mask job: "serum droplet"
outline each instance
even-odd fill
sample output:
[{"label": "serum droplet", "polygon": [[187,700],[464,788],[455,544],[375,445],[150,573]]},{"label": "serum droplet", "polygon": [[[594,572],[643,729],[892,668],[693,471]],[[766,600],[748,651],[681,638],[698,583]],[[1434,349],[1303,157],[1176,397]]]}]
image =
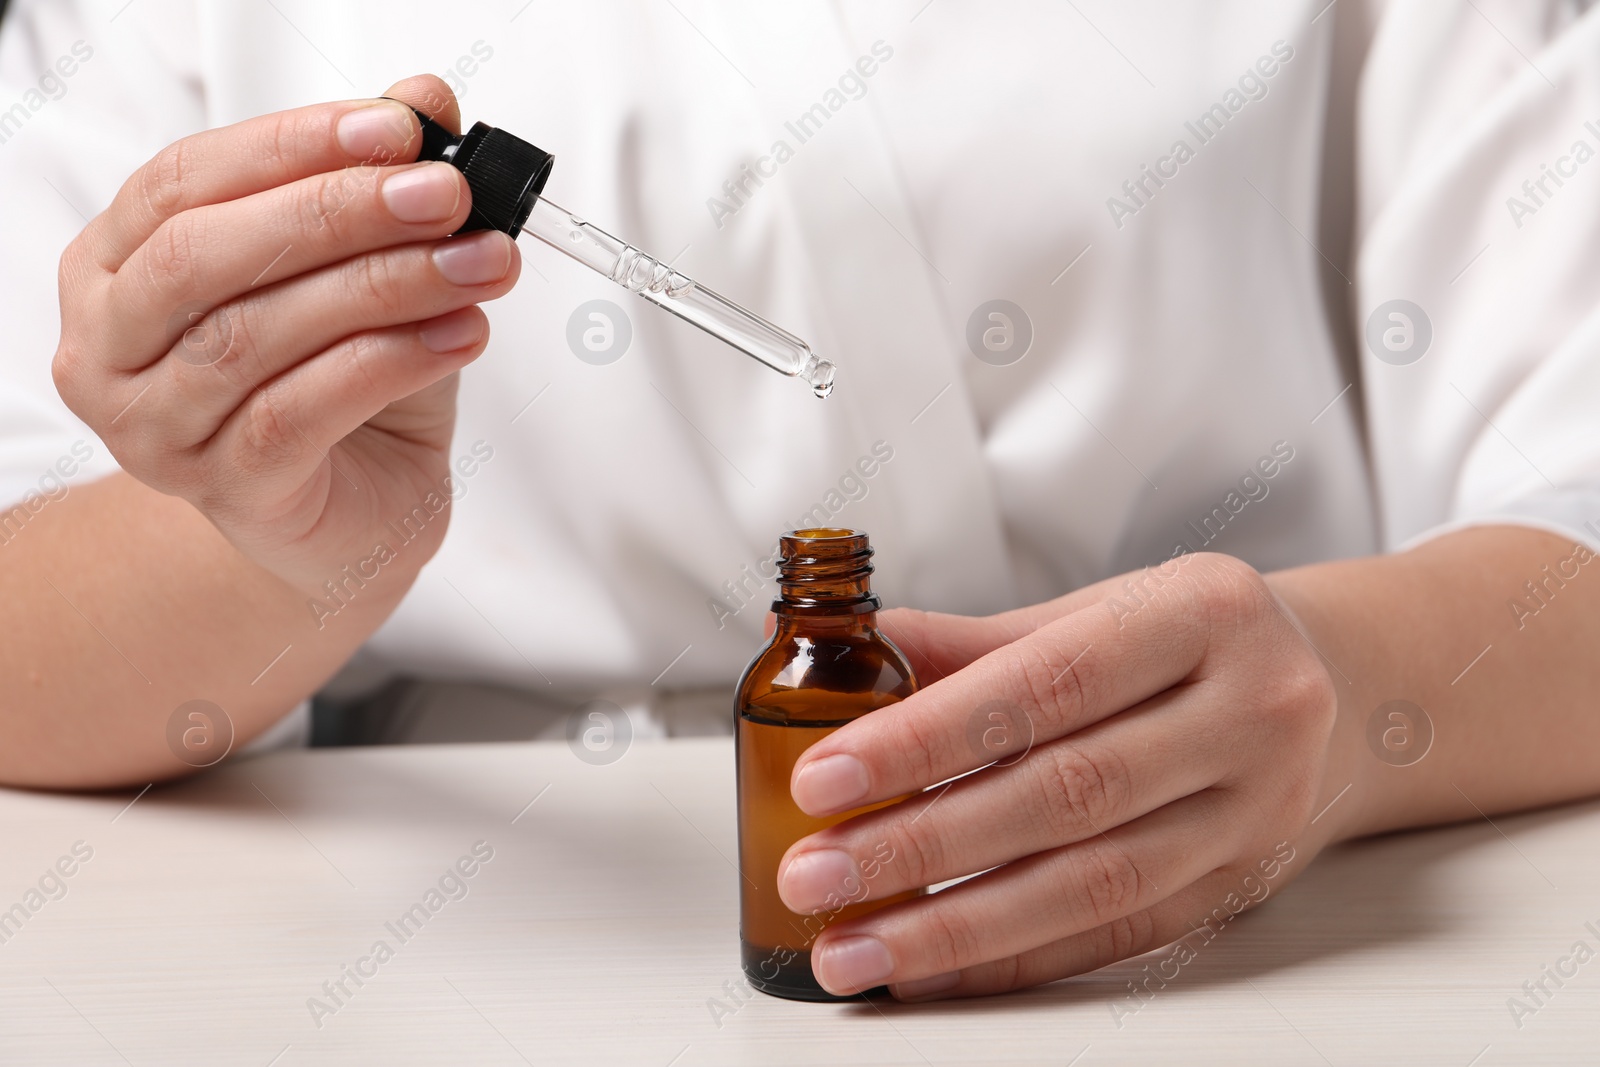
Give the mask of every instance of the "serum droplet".
[{"label": "serum droplet", "polygon": [[831,361],[823,360],[818,360],[813,357],[813,364],[809,369],[807,380],[812,386],[814,395],[820,398],[826,398],[833,390],[836,367]]}]

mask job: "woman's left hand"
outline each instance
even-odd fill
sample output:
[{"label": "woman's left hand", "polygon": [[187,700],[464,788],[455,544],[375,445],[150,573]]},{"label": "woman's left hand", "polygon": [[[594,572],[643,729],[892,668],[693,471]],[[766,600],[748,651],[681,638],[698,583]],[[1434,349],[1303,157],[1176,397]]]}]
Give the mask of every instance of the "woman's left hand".
[{"label": "woman's left hand", "polygon": [[[942,677],[906,700],[851,723],[811,747],[796,765],[790,788],[800,808],[818,817],[916,793],[914,797],[843,822],[795,843],[779,868],[779,894],[792,911],[826,915],[852,900],[874,899],[975,874],[957,885],[826,928],[812,947],[813,970],[823,987],[842,995],[885,984],[901,999],[991,994],[1094,970],[1224,921],[1290,880],[1328,839],[1326,829],[1301,837],[1316,812],[1335,720],[1336,688],[1319,655],[1258,573],[1233,557],[1199,553],[1101,583],[1043,605],[985,619],[886,611],[882,624],[923,673]],[[938,792],[920,792],[963,774]]]}]

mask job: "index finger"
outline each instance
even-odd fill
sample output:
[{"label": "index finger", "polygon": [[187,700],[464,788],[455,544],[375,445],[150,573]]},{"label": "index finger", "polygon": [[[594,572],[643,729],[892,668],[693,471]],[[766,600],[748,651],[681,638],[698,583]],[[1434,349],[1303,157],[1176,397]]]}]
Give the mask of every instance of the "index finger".
[{"label": "index finger", "polygon": [[263,116],[185,137],[164,149],[126,180],[108,209],[86,227],[96,263],[106,271],[116,271],[165,221],[187,209],[230,201],[318,174],[354,165],[412,162],[420,150],[420,124],[408,106],[393,100],[373,99],[319,104]]},{"label": "index finger", "polygon": [[[811,746],[796,763],[790,791],[797,805],[809,815],[824,816],[910,794],[1075,731],[1143,701],[1187,679],[1204,658],[1210,639],[1206,601],[1196,594],[1208,576],[1192,562],[1172,570],[1163,595],[1151,597],[1141,609],[1125,614],[1107,602],[1096,602],[1052,620],[909,697],[849,723]],[[1009,733],[1003,745],[990,743],[995,725]]]},{"label": "index finger", "polygon": [[[1122,574],[1077,589],[1052,600],[986,616],[969,616],[898,607],[879,613],[879,626],[911,660],[916,677],[927,684],[957,672],[977,659],[1019,639],[1056,619],[1134,588],[1134,579]],[[1145,581],[1154,568],[1146,568]]]}]

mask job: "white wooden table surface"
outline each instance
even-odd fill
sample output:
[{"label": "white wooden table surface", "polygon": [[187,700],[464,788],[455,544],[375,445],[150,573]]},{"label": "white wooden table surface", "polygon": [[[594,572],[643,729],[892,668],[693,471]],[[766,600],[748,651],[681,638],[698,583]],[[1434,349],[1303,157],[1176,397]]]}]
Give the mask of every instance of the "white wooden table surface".
[{"label": "white wooden table surface", "polygon": [[[618,763],[591,767],[559,743],[295,751],[239,762],[176,785],[113,796],[56,796],[0,791],[0,908],[39,906],[0,932],[0,1064],[561,1063],[690,1067],[702,1064],[1372,1064],[1600,1063],[1600,959],[1576,961],[1575,942],[1600,950],[1600,803],[1360,843],[1325,854],[1293,886],[1233,924],[1134,1013],[1127,986],[1144,962],[1013,996],[932,1006],[810,1005],[748,995],[739,982],[731,740],[638,741]],[[494,852],[403,944],[385,924],[395,922],[481,840]],[[394,956],[362,965],[370,974],[339,1005],[322,990],[384,939]],[[1512,996],[1532,1009],[1513,1019]],[[314,1021],[311,997],[330,1007]]]}]

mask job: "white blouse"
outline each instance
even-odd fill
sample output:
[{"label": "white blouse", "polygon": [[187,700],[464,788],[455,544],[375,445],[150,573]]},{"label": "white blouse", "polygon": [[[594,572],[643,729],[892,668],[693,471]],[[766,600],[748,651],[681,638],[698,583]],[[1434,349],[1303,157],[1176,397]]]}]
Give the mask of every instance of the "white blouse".
[{"label": "white blouse", "polygon": [[887,603],[978,614],[1045,599],[1114,573],[1200,548],[1234,554],[1263,569],[1382,551],[1470,522],[1529,523],[1600,547],[1600,321],[1594,296],[1600,273],[1600,15],[1564,0],[1258,0],[1172,6],[1151,0],[747,4],[729,0],[572,4],[171,0],[15,0],[0,41],[0,498],[20,504],[0,537],[26,536],[27,515],[114,465],[103,444],[62,407],[48,376],[58,329],[55,262],[70,238],[158,148],[195,130],[324,99],[371,96],[416,71],[446,75],[468,120],[500,126],[556,154],[548,196],[803,337],[840,369],[826,402],[525,236],[519,288],[490,308],[491,348],[462,378],[452,528],[443,548],[340,684],[355,689],[398,673],[501,683],[581,699],[601,691],[728,687],[758,642],[776,535],[799,522],[865,528],[878,552],[875,586]]}]

